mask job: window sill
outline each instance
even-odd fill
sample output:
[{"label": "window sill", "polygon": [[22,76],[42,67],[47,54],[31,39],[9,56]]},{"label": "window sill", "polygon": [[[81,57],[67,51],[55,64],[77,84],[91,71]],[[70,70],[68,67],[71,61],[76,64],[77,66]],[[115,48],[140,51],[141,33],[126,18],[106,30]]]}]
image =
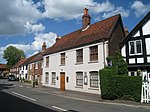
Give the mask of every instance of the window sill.
[{"label": "window sill", "polygon": [[97,59],[96,61],[92,61],[88,62],[89,64],[92,63],[98,63],[99,61]]},{"label": "window sill", "polygon": [[51,85],[57,85],[55,83],[51,83]]},{"label": "window sill", "polygon": [[76,63],[74,64],[76,65],[83,64],[83,62],[78,62]]},{"label": "window sill", "polygon": [[65,64],[60,64],[62,65],[58,65],[61,66],[65,66]]},{"label": "window sill", "polygon": [[98,88],[91,87],[87,89],[91,90],[95,90],[99,91],[99,88]]},{"label": "window sill", "polygon": [[75,88],[78,88],[83,89],[83,86],[75,86]]},{"label": "window sill", "polygon": [[45,66],[45,68],[49,68],[49,66]]}]

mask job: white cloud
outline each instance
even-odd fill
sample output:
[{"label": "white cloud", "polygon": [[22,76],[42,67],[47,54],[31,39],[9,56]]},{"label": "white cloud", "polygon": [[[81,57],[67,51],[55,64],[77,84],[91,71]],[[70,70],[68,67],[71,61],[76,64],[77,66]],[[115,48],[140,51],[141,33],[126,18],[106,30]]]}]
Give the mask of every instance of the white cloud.
[{"label": "white cloud", "polygon": [[42,47],[43,42],[46,42],[47,47],[50,47],[53,43],[54,45],[55,40],[57,35],[55,33],[51,32],[44,34],[42,33],[38,34],[35,36],[35,40],[32,44],[32,46],[31,44],[32,49],[37,50],[41,50],[41,45]]},{"label": "white cloud", "polygon": [[129,15],[129,10],[122,9],[124,8],[122,7],[116,7],[116,8],[112,10],[109,12],[104,13],[102,17],[104,18],[108,18],[109,17],[117,14],[121,14],[122,17],[128,17]]},{"label": "white cloud", "polygon": [[15,47],[24,51],[27,57],[28,57],[36,53],[37,53],[42,50],[42,46],[43,42],[47,42],[46,43],[47,48],[51,46],[55,43],[55,40],[57,36],[55,33],[51,32],[47,33],[44,34],[42,33],[36,35],[33,42],[30,44],[10,44],[4,47],[1,47],[0,50],[0,63],[6,63],[5,60],[2,59],[3,55],[3,51],[9,46],[15,46]]},{"label": "white cloud", "polygon": [[143,1],[134,1],[134,2],[131,7],[131,9],[132,9],[136,12],[134,12],[136,17],[139,17],[143,15],[149,11],[150,11],[150,3],[146,5],[141,2]]},{"label": "white cloud", "polygon": [[[122,7],[117,7],[113,4],[107,0],[100,3],[96,2],[93,0],[82,0],[82,2],[79,2],[79,0],[63,0],[59,1],[53,0],[44,0],[43,5],[44,3],[45,8],[45,12],[43,13],[44,17],[45,17],[58,20],[61,19],[67,19],[65,20],[71,19],[75,19],[82,16],[83,12],[83,8],[87,7],[88,8],[90,9],[90,13],[95,14],[103,13],[103,18],[109,17],[111,16],[119,13],[122,14],[123,17],[128,17],[129,15],[129,10],[126,10]],[[97,16],[96,18],[101,18]]]},{"label": "white cloud", "polygon": [[25,26],[26,22],[35,23],[36,23],[38,19],[42,18],[42,14],[38,9],[39,3],[38,5],[33,3],[32,0],[1,0],[0,7],[0,27],[1,25],[0,30],[0,35],[12,35],[25,34],[26,32],[26,28]]},{"label": "white cloud", "polygon": [[32,24],[28,22],[27,21],[25,27],[26,27],[28,32],[31,33],[37,33],[41,32],[45,30],[45,25],[44,27],[41,23],[37,24]]}]

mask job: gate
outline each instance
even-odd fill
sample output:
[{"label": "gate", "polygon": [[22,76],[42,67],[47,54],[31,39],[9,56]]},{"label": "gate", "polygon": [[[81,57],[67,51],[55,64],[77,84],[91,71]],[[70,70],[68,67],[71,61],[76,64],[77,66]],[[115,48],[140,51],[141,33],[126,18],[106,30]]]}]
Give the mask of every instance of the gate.
[{"label": "gate", "polygon": [[141,99],[141,103],[150,103],[150,73],[147,73],[147,71],[144,71],[142,75],[142,90]]}]

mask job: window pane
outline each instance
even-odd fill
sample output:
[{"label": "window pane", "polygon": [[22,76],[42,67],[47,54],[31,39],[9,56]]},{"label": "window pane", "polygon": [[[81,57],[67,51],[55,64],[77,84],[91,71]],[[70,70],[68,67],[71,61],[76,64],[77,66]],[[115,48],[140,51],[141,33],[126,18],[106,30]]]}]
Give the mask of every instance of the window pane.
[{"label": "window pane", "polygon": [[130,42],[130,54],[135,54],[135,51],[134,42]]},{"label": "window pane", "polygon": [[52,84],[56,84],[56,73],[54,72],[52,72]]},{"label": "window pane", "polygon": [[76,72],[76,85],[79,86],[83,86],[83,72]]},{"label": "window pane", "polygon": [[77,50],[76,53],[76,62],[83,62],[83,49],[79,49],[81,50]]},{"label": "window pane", "polygon": [[49,67],[49,57],[46,57],[46,67]]},{"label": "window pane", "polygon": [[61,53],[61,65],[65,65],[65,53]]},{"label": "window pane", "polygon": [[47,71],[45,74],[45,84],[48,84],[49,82],[49,73]]},{"label": "window pane", "polygon": [[137,53],[142,53],[141,46],[141,41],[136,41],[136,49]]},{"label": "window pane", "polygon": [[92,71],[94,72],[90,72],[90,87],[93,87],[98,88],[98,72],[96,71]]},{"label": "window pane", "polygon": [[90,47],[90,61],[94,61],[98,60],[98,46],[92,46],[94,47]]}]

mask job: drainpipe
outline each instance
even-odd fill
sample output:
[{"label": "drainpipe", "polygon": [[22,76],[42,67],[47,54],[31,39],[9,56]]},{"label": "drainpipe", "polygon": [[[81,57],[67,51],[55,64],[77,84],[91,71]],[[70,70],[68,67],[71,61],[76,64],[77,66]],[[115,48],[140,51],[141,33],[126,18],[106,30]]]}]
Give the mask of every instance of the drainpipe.
[{"label": "drainpipe", "polygon": [[105,59],[106,58],[105,55],[105,40],[103,38],[103,56],[104,64],[104,68],[106,66]]}]

